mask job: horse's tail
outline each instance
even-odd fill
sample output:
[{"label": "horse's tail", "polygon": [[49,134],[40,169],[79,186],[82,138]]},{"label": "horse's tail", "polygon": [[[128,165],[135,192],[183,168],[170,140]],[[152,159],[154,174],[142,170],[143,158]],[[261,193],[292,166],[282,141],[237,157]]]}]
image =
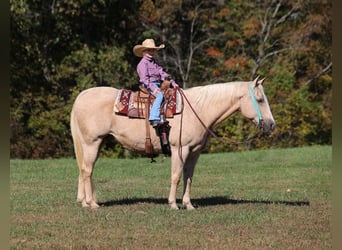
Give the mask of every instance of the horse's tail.
[{"label": "horse's tail", "polygon": [[83,152],[80,140],[79,129],[77,120],[74,113],[74,109],[72,109],[70,116],[70,123],[71,133],[73,140],[74,150],[77,162],[79,169],[81,169],[83,160]]}]

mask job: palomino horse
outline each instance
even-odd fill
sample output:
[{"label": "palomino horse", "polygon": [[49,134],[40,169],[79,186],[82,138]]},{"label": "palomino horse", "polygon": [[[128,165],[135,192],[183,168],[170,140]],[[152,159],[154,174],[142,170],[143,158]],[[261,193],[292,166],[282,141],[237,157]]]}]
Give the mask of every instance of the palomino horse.
[{"label": "palomino horse", "polygon": [[[263,90],[263,80],[257,80],[252,81],[230,82],[190,88],[182,91],[188,102],[184,102],[183,114],[174,116],[169,122],[171,128],[169,138],[171,150],[171,186],[168,201],[172,209],[178,209],[176,202],[176,192],[182,173],[184,184],[182,204],[187,209],[193,209],[190,198],[190,189],[195,166],[202,150],[210,138],[210,129],[214,127],[239,109],[243,116],[253,121],[264,132],[271,132],[276,126],[265,94]],[[126,116],[116,115],[113,111],[118,89],[110,87],[94,87],[81,92],[76,99],[71,112],[71,129],[79,172],[77,201],[81,203],[83,207],[89,207],[94,208],[98,207],[93,194],[92,174],[94,165],[97,159],[99,148],[104,137],[108,135],[112,135],[124,147],[130,150],[145,152],[145,119],[130,119]],[[152,130],[151,137],[155,152],[161,152],[160,140]]]}]

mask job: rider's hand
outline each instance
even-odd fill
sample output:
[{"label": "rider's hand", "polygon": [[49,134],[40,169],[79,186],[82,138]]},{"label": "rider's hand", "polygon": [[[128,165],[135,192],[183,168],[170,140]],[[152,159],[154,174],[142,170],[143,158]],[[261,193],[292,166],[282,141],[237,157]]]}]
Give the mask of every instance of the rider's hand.
[{"label": "rider's hand", "polygon": [[172,83],[173,88],[179,88],[179,85],[173,80],[171,80],[171,85]]}]

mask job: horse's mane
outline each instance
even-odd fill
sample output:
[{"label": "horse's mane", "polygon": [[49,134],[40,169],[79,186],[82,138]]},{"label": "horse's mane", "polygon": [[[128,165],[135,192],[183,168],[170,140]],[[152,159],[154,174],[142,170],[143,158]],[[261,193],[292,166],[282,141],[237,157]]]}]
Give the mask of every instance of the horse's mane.
[{"label": "horse's mane", "polygon": [[221,104],[219,103],[222,99],[231,99],[232,101],[232,97],[235,91],[238,84],[243,82],[228,82],[224,83],[220,83],[212,84],[201,86],[199,86],[187,89],[187,91],[193,98],[193,104],[212,105],[217,105]]}]

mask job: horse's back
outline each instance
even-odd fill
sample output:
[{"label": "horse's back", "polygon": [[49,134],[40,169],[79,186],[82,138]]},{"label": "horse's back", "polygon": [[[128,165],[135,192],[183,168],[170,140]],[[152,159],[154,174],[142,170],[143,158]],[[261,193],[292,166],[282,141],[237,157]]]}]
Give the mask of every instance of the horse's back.
[{"label": "horse's back", "polygon": [[80,105],[84,105],[88,106],[100,103],[101,102],[111,101],[115,99],[118,91],[116,88],[110,87],[94,87],[82,91],[77,97],[75,101],[74,106]]}]

